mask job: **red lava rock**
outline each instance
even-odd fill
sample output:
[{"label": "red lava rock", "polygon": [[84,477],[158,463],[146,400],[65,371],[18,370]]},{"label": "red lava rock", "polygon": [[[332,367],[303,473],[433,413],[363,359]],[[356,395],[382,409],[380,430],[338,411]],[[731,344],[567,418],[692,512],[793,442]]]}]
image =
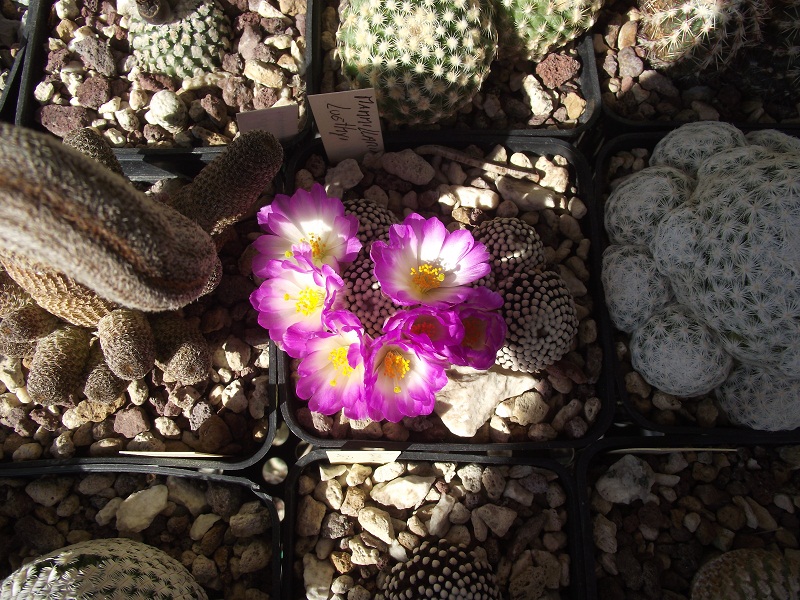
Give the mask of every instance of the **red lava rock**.
[{"label": "red lava rock", "polygon": [[48,52],[46,64],[45,68],[45,72],[50,73],[58,73],[66,66],[70,59],[70,51],[66,48],[59,49]]},{"label": "red lava rock", "polygon": [[44,105],[38,112],[38,120],[42,126],[55,135],[62,138],[73,130],[86,127],[90,125],[96,113],[88,108],[75,106],[53,105]]},{"label": "red lava rock", "polygon": [[140,406],[134,406],[117,412],[114,419],[114,431],[126,438],[130,439],[141,433],[150,429],[150,425],[145,411]]},{"label": "red lava rock", "polygon": [[573,58],[562,54],[551,53],[536,65],[536,74],[541,78],[544,85],[548,88],[553,89],[557,88],[576,76],[580,69],[580,62]]},{"label": "red lava rock", "polygon": [[108,78],[101,75],[95,75],[87,78],[77,87],[76,96],[81,106],[97,109],[105,103],[111,98],[111,86]]},{"label": "red lava rock", "polygon": [[178,90],[179,87],[171,77],[163,74],[140,73],[137,78],[138,84],[140,88],[146,91],[156,92],[166,89],[174,92]]},{"label": "red lava rock", "polygon": [[92,36],[88,36],[76,41],[73,44],[75,51],[80,57],[86,67],[108,77],[115,76],[117,73],[116,63],[113,55],[109,47],[104,44],[98,37]]}]

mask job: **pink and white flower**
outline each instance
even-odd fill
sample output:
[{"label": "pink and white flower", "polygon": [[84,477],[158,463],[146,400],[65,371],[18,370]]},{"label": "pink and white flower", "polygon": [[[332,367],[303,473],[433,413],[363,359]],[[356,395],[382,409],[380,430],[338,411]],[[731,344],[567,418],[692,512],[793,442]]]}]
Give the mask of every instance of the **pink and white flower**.
[{"label": "pink and white flower", "polygon": [[389,243],[378,241],[373,243],[370,254],[375,264],[374,272],[384,292],[396,303],[406,306],[420,304],[440,308],[459,303],[469,294],[469,284],[486,275],[490,269],[488,252],[484,245],[476,241],[468,230],[449,232],[438,218],[427,219],[413,212],[399,225],[391,225]]},{"label": "pink and white flower", "polygon": [[374,340],[367,357],[365,368],[366,400],[368,414],[371,419],[398,422],[404,418],[430,414],[433,410],[435,402],[435,395],[447,382],[445,371],[447,363],[430,352],[408,340],[404,339],[399,331],[395,330]]},{"label": "pink and white flower", "polygon": [[442,357],[446,352],[448,347],[459,344],[464,336],[464,328],[456,313],[451,310],[436,309],[426,306],[397,311],[384,324],[384,332],[399,331],[403,338]]},{"label": "pink and white flower", "polygon": [[332,330],[319,333],[306,342],[306,353],[298,367],[296,389],[297,397],[309,401],[309,408],[313,411],[329,415],[343,410],[345,416],[352,419],[362,419],[367,417],[367,411],[364,381],[364,353],[366,349],[362,326],[355,315],[347,311],[334,311],[327,320]]},{"label": "pink and white flower", "polygon": [[[314,266],[306,256],[296,256],[293,260],[271,261],[264,267],[267,278],[250,296],[251,305],[258,311],[258,323],[268,331],[271,338],[278,347],[294,358],[302,357],[305,351],[305,340],[309,337],[324,331],[322,319],[323,312],[339,308],[338,292],[344,286],[341,278],[329,265]],[[288,337],[287,332],[291,327],[292,331]]]},{"label": "pink and white flower", "polygon": [[293,258],[297,252],[309,253],[315,266],[329,265],[338,271],[340,263],[352,262],[362,245],[356,236],[359,222],[356,216],[345,215],[343,203],[337,198],[328,197],[320,184],[314,184],[310,191],[299,189],[290,197],[282,194],[276,195],[271,204],[264,207],[258,213],[258,222],[268,232],[253,243],[258,255],[253,259],[253,273],[264,278],[267,264],[270,260],[283,260]]},{"label": "pink and white flower", "polygon": [[480,370],[486,370],[495,364],[497,353],[504,344],[508,326],[501,314],[497,311],[503,304],[503,297],[485,287],[476,287],[464,302],[453,309],[465,332],[459,343],[447,348],[444,355],[451,363],[461,366],[468,366]]}]

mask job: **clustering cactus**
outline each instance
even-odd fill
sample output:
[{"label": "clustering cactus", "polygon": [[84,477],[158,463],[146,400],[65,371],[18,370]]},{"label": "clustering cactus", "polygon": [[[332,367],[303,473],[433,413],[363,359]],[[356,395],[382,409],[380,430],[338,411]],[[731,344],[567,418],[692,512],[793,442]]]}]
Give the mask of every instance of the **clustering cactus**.
[{"label": "clustering cactus", "polygon": [[155,23],[148,13],[143,16],[136,12],[130,16],[129,28],[132,51],[140,69],[146,72],[161,73],[174,77],[186,79],[212,72],[220,66],[223,53],[230,49],[232,32],[229,19],[215,0],[177,0],[172,8],[171,15],[165,22]]},{"label": "clustering cactus", "polygon": [[[250,132],[235,139],[226,153],[211,162],[193,184],[183,189],[172,207],[137,191],[126,180],[52,138],[29,130],[0,124],[0,132],[5,142],[0,157],[4,177],[0,178],[1,217],[0,263],[4,269],[0,281],[0,349],[5,356],[31,358],[27,386],[31,399],[44,406],[71,404],[80,393],[107,404],[116,400],[129,382],[143,377],[158,365],[165,381],[193,384],[205,378],[211,365],[210,347],[195,323],[185,319],[176,311],[214,288],[222,275],[217,250],[231,226],[248,212],[280,168],[283,150],[275,137],[265,132]],[[76,137],[82,146],[97,149],[103,138],[87,133]],[[47,312],[59,319],[46,318]]]},{"label": "clustering cactus", "polygon": [[[765,429],[789,429],[800,426],[798,411],[785,408],[796,404],[800,367],[800,271],[800,149],[797,140],[778,132],[757,132],[748,138],[728,124],[706,122],[685,125],[665,136],[652,153],[651,166],[635,174],[608,197],[605,219],[612,243],[603,255],[606,268],[602,277],[612,322],[632,334],[631,354],[634,367],[654,386],[684,398],[714,391],[734,422]],[[651,207],[654,187],[663,187],[665,169],[678,169],[693,181],[690,193],[677,189],[677,202],[654,219],[633,219],[644,228],[633,238],[616,234],[632,230],[624,207],[636,207],[640,198]],[[756,400],[766,395],[753,392],[757,381],[769,382],[769,403]],[[645,207],[647,216],[657,213]]]},{"label": "clustering cactus", "polygon": [[77,600],[103,599],[110,600],[207,600],[206,592],[185,567],[177,560],[158,548],[126,538],[113,538],[84,541],[55,551],[28,562],[12,573],[0,585],[0,600],[35,600],[43,598],[73,598]]},{"label": "clustering cactus", "polygon": [[473,230],[474,239],[486,245],[494,272],[481,280],[484,285],[500,294],[504,301],[501,311],[507,327],[505,340],[496,357],[496,364],[509,370],[532,373],[541,370],[557,362],[571,349],[578,328],[578,319],[573,297],[563,280],[557,272],[547,269],[542,242],[534,227],[515,217],[494,219],[483,222]]},{"label": "clustering cactus", "polygon": [[502,39],[500,43],[500,56],[507,58],[515,58],[527,60],[541,60],[551,49],[561,47],[581,35],[592,27],[603,4],[603,0],[582,0],[567,2],[560,2],[553,0],[499,0],[496,2],[498,31],[502,32]]},{"label": "clustering cactus", "polygon": [[786,556],[774,551],[752,548],[744,548],[726,552],[704,564],[695,576],[692,583],[691,600],[768,600],[782,598],[797,598],[800,593],[800,556],[796,550],[787,550]]},{"label": "clustering cactus", "polygon": [[347,0],[340,3],[340,25],[336,33],[338,50],[342,63],[342,72],[353,88],[374,87],[381,115],[392,124],[414,125],[436,123],[452,115],[469,102],[481,86],[488,73],[497,49],[497,31],[492,18],[493,10],[489,0],[430,0],[422,3],[396,0]]}]

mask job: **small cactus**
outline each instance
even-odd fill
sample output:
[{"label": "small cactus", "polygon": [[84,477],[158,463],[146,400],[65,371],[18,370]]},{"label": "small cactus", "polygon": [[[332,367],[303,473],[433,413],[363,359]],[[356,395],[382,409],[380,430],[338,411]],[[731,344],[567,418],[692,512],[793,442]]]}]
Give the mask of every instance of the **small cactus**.
[{"label": "small cactus", "polygon": [[603,0],[582,0],[566,2],[555,0],[496,0],[497,20],[497,27],[502,36],[499,45],[500,56],[504,58],[540,61],[548,52],[561,47],[589,30],[594,23],[603,4]]},{"label": "small cactus", "polygon": [[493,7],[488,0],[346,0],[340,3],[340,24],[336,35],[338,52],[342,62],[342,72],[353,88],[375,88],[380,115],[393,125],[430,125],[450,117],[471,101],[486,77],[497,50],[497,32],[493,19]]},{"label": "small cactus", "polygon": [[150,73],[161,73],[182,79],[186,79],[211,73],[219,68],[223,53],[231,48],[231,28],[229,19],[215,0],[177,0],[168,19],[162,23],[154,24],[152,16],[148,15],[149,21],[136,12],[130,16],[129,30],[133,54],[141,70]]},{"label": "small cactus", "polygon": [[155,361],[155,342],[150,325],[144,313],[127,309],[118,309],[111,312],[97,322],[97,333],[102,350],[109,368],[116,376],[124,380],[131,381],[143,377],[153,368]]},{"label": "small cactus", "polygon": [[726,552],[704,564],[693,578],[691,600],[769,600],[797,598],[800,593],[800,557],[796,550],[788,550],[786,557],[777,552],[752,548],[744,548]]},{"label": "small cactus", "polygon": [[641,32],[647,56],[651,63],[658,68],[673,67],[683,67],[695,70],[711,67],[720,68],[730,65],[737,54],[742,48],[758,44],[763,37],[762,24],[769,10],[767,3],[763,0],[737,0],[722,2],[711,0],[645,0],[641,5],[642,20]]},{"label": "small cactus", "polygon": [[180,562],[158,548],[126,538],[86,540],[55,551],[28,562],[12,573],[0,585],[0,600],[34,600],[44,598],[73,598],[77,600],[103,599],[112,600],[207,600],[207,593]]},{"label": "small cactus", "polygon": [[211,367],[211,354],[208,343],[196,326],[190,323],[175,313],[160,313],[151,317],[150,321],[156,345],[156,354],[155,363],[164,373],[165,381],[176,381],[186,385],[194,384],[206,378]]},{"label": "small cactus", "polygon": [[27,389],[32,400],[45,406],[70,404],[70,397],[79,390],[83,382],[83,377],[89,354],[90,335],[86,329],[68,325],[64,325],[38,341],[30,366],[30,370],[27,381]]}]

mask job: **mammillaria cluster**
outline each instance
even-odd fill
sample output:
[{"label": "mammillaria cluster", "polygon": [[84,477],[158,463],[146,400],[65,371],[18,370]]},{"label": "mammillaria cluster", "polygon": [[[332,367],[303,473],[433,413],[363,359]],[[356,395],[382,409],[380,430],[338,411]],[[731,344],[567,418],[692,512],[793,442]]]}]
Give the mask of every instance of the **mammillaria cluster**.
[{"label": "mammillaria cluster", "polygon": [[343,0],[339,5],[340,25],[336,32],[337,48],[342,73],[352,88],[375,88],[380,115],[394,126],[430,126],[452,116],[470,103],[489,75],[491,64],[498,55],[509,60],[541,60],[549,51],[565,45],[591,27],[602,4],[597,0],[574,2],[565,4],[546,0],[505,0],[501,3],[490,0]]},{"label": "mammillaria cluster", "polygon": [[[800,145],[797,140],[776,131],[745,134],[730,125],[719,123],[687,124],[665,136],[652,152],[651,166],[631,176],[608,197],[604,219],[611,244],[604,253],[602,278],[611,317],[617,327],[632,334],[631,354],[634,366],[653,386],[684,398],[715,391],[720,404],[733,422],[763,429],[791,429],[800,425],[796,410],[786,410],[796,402],[800,356],[795,342],[800,331],[800,237]],[[769,392],[757,393],[756,381],[769,382]],[[692,368],[685,363],[692,356]]]},{"label": "mammillaria cluster", "polygon": [[388,241],[373,240],[370,251],[374,276],[386,296],[399,308],[382,324],[382,334],[374,337],[367,333],[356,311],[344,302],[342,270],[357,257],[362,246],[358,238],[359,219],[346,213],[340,200],[329,197],[318,183],[310,191],[298,190],[292,197],[278,196],[272,204],[260,210],[259,219],[267,233],[254,242],[258,254],[253,264],[254,274],[265,279],[250,298],[259,315],[259,321],[279,347],[299,361],[297,395],[309,401],[310,409],[330,415],[342,409],[348,418],[396,421],[434,411],[435,394],[448,381],[445,371],[452,363],[488,370],[503,342],[507,325],[497,310],[503,303],[502,296],[483,287],[471,285],[489,272],[488,251],[465,230],[449,232],[438,218],[426,219],[412,212],[401,224],[390,225]]},{"label": "mammillaria cluster", "polygon": [[488,0],[405,2],[394,0],[346,0],[340,4],[340,26],[337,32],[337,41],[344,74],[355,88],[374,87],[382,116],[391,123],[412,125],[434,123],[452,114],[468,103],[481,86],[488,73],[497,48],[497,32],[492,17],[492,6]]}]

